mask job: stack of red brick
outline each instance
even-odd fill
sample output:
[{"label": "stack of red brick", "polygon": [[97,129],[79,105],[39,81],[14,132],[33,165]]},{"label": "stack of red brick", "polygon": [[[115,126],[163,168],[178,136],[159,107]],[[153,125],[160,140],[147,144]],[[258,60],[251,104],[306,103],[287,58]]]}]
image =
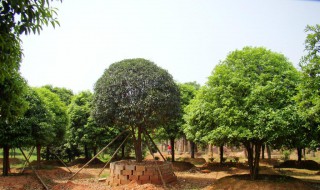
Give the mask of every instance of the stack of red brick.
[{"label": "stack of red brick", "polygon": [[132,161],[117,161],[119,162],[114,162],[110,164],[110,176],[107,181],[108,185],[114,186],[123,185],[130,183],[131,181],[135,181],[139,184],[143,184],[150,183],[160,185],[162,184],[161,175],[160,177],[158,166],[161,171],[162,177],[165,183],[169,183],[177,180],[172,168],[172,164],[168,162],[154,161],[154,163],[150,165],[150,160],[147,164],[141,163],[138,164]]}]

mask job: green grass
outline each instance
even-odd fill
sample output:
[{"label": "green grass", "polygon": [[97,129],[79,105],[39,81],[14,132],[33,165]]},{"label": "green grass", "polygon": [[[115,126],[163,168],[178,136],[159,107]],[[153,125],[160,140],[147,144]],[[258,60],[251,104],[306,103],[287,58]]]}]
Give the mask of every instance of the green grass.
[{"label": "green grass", "polygon": [[[25,160],[24,156],[23,155],[19,149],[15,149],[15,153],[13,149],[10,149],[10,156],[8,156],[12,159],[15,158],[14,162],[11,162],[10,165],[11,168],[22,168],[24,166]],[[31,162],[35,160],[36,160],[36,152],[35,149],[29,160]],[[29,151],[32,149],[24,148],[23,149],[23,150],[27,157],[29,155]],[[3,149],[0,149],[0,157],[2,160],[3,156]],[[0,166],[1,168],[2,166],[2,165]]]}]

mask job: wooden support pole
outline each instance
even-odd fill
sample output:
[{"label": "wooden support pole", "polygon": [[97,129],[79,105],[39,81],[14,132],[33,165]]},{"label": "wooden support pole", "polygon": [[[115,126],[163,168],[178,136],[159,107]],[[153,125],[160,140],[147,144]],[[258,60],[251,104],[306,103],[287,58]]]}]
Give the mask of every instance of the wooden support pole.
[{"label": "wooden support pole", "polygon": [[107,162],[99,173],[98,176],[100,176],[102,172],[103,172],[105,168],[112,160],[116,154],[117,154],[121,147],[123,145],[130,135],[130,133],[124,140],[121,144],[116,150],[108,162]]},{"label": "wooden support pole", "polygon": [[68,179],[70,180],[76,175],[85,167],[90,163],[100,154],[107,148],[117,139],[126,132],[129,130],[126,130],[122,132],[116,137],[106,146],[101,150],[89,161],[81,168],[73,175]]},{"label": "wooden support pole", "polygon": [[50,190],[49,189],[44,182],[40,177],[36,171],[32,165],[31,167],[29,160],[26,156],[24,152],[21,148],[20,146],[19,148],[25,159],[28,163],[35,174],[46,190]]},{"label": "wooden support pole", "polygon": [[[166,184],[163,178],[162,173],[158,164],[156,160],[155,162],[157,167],[158,172],[160,176],[160,178],[165,188],[166,188]],[[146,143],[150,152],[154,159],[155,160],[154,153],[153,155],[152,149],[150,145],[147,140],[147,137],[146,139]],[[146,130],[142,131],[144,132],[146,138]],[[158,151],[160,152],[159,149]]]},{"label": "wooden support pole", "polygon": [[[29,160],[35,148],[35,146],[33,146],[30,151],[27,158],[29,159],[27,160]],[[19,172],[22,173],[23,173],[26,166],[28,162],[26,161],[25,161],[24,165],[21,171]]]},{"label": "wooden support pole", "polygon": [[146,129],[143,129],[143,130],[147,136],[148,136],[152,143],[160,154],[164,161],[166,161],[166,160],[159,149],[158,148],[151,137],[148,133]]},{"label": "wooden support pole", "polygon": [[50,154],[51,153],[58,158],[59,161],[68,169],[70,174],[72,173],[72,172],[63,160],[60,159],[58,155],[53,152],[49,150]]}]

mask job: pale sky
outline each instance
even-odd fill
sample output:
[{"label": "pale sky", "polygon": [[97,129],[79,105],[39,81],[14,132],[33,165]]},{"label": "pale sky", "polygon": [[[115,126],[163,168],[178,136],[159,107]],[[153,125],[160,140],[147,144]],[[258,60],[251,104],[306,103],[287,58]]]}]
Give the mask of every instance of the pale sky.
[{"label": "pale sky", "polygon": [[40,35],[22,36],[24,56],[21,66],[21,72],[31,87],[49,84],[70,89],[77,93],[83,90],[93,90],[94,84],[109,65],[115,62],[130,58],[144,58],[152,61],[169,72],[177,82],[186,82],[195,81],[202,85],[205,84],[216,64],[225,59],[228,53],[237,49],[241,49],[245,46],[262,46],[277,52],[282,53],[298,68],[299,61],[304,52],[305,29],[306,25],[320,24],[320,1],[290,0],[89,0],[65,0],[61,3],[57,3],[59,21],[62,26],[54,28],[50,26],[44,28]]}]

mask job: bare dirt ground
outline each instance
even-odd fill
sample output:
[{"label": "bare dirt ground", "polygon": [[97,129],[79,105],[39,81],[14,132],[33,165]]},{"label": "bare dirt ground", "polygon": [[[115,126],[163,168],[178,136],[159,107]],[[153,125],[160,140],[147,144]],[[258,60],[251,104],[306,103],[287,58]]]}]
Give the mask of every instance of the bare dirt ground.
[{"label": "bare dirt ground", "polygon": [[[111,187],[107,186],[105,181],[99,181],[98,174],[103,166],[102,163],[97,162],[93,165],[86,168],[71,180],[68,179],[72,176],[67,169],[56,164],[52,166],[48,167],[48,163],[44,163],[46,169],[36,170],[49,189],[58,190],[108,190],[112,189],[117,190],[182,190],[187,189],[216,190],[253,190],[257,189],[268,190],[275,190],[273,189],[283,190],[287,189],[294,190],[303,189],[305,190],[320,189],[320,174],[318,170],[312,170],[292,168],[274,168],[273,166],[279,164],[277,158],[270,161],[266,160],[262,160],[260,170],[261,178],[255,181],[248,180],[248,168],[245,164],[245,159],[240,159],[242,163],[235,163],[227,162],[227,164],[221,165],[217,163],[205,163],[203,158],[191,159],[180,159],[187,155],[180,155],[178,160],[183,160],[185,161],[175,162],[173,167],[177,176],[178,181],[164,186],[155,185],[151,184],[139,185],[133,181],[127,185],[115,187]],[[20,175],[18,169],[11,169],[11,176],[5,177],[0,176],[0,190],[24,190],[45,189],[39,181],[30,168]],[[83,165],[80,163],[76,163],[70,168],[74,174]],[[105,178],[110,174],[107,168],[102,174],[102,177]],[[190,164],[191,162],[197,165]]]}]

